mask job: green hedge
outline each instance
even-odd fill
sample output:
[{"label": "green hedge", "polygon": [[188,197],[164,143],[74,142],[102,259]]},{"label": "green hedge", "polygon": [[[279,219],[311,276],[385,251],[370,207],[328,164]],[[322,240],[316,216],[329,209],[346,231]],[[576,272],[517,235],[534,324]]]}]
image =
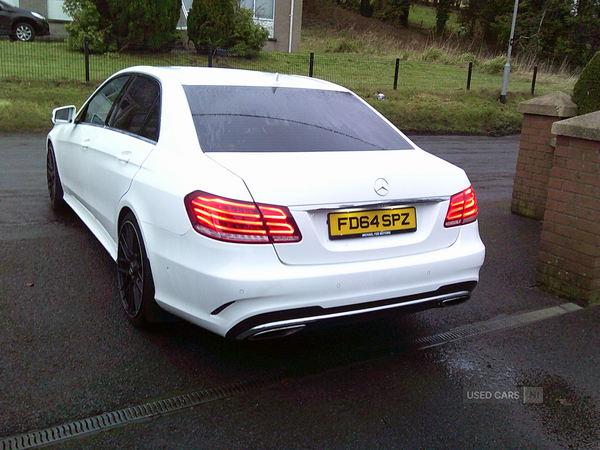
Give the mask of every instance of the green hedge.
[{"label": "green hedge", "polygon": [[573,96],[573,100],[578,106],[578,114],[581,115],[600,110],[600,50],[593,57],[583,70],[581,75],[574,87]]}]

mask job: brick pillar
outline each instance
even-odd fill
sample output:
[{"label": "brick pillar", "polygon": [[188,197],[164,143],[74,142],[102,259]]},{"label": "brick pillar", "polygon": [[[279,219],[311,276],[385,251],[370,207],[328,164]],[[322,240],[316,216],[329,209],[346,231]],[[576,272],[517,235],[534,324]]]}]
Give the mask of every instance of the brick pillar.
[{"label": "brick pillar", "polygon": [[536,282],[556,294],[569,298],[584,300],[590,303],[600,303],[600,110],[593,113],[557,122],[553,125],[552,130],[557,136],[553,167],[550,172],[547,200],[536,272]]},{"label": "brick pillar", "polygon": [[577,107],[568,95],[561,92],[556,92],[544,96],[535,98],[519,104],[518,111],[524,113],[512,199],[511,209],[513,213],[538,220],[543,220],[547,195],[548,179],[553,160],[555,135],[551,131],[552,126],[556,121],[576,115]]}]

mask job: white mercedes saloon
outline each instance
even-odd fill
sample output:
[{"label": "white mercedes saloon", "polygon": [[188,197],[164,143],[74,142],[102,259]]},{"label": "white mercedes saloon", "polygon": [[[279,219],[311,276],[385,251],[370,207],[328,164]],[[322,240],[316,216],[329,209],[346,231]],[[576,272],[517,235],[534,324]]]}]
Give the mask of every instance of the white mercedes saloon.
[{"label": "white mercedes saloon", "polygon": [[454,304],[467,300],[477,283],[485,252],[478,230],[476,196],[464,171],[418,148],[376,110],[346,88],[314,78],[228,69],[142,66],[125,69],[108,78],[78,110],[72,105],[53,110],[53,128],[47,136],[47,179],[51,205],[56,211],[68,204],[116,260],[118,284],[124,312],[132,324],[140,328],[174,315],[227,338],[242,340],[286,336],[303,329]]}]

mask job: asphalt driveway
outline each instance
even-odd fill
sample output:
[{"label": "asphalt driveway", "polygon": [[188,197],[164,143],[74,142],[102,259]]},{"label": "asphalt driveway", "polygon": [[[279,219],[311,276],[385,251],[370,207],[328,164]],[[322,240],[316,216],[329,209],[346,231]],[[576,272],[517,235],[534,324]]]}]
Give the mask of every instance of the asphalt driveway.
[{"label": "asphalt driveway", "polygon": [[600,449],[600,395],[599,308],[585,308],[537,289],[533,280],[541,223],[512,215],[509,209],[519,136],[501,138],[416,136],[414,140],[425,149],[463,167],[473,182],[480,204],[480,228],[487,252],[480,282],[469,303],[360,325],[342,327],[263,343],[231,343],[181,321],[147,334],[130,327],[119,309],[113,261],[74,214],[56,215],[49,210],[45,182],[44,135],[0,135],[0,435],[0,450],[38,447],[69,449],[145,448],[152,449],[232,448],[267,449],[368,448],[495,448]]}]

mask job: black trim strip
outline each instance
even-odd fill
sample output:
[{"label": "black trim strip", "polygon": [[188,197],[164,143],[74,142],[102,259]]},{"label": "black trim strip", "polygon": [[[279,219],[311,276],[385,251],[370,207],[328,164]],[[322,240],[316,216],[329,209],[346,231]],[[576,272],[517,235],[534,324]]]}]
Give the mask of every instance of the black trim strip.
[{"label": "black trim strip", "polygon": [[[226,337],[230,339],[238,339],[242,335],[243,339],[251,337],[253,333],[244,336],[248,331],[263,325],[285,321],[307,319],[307,326],[313,321],[326,322],[317,320],[322,316],[327,316],[352,312],[352,315],[327,321],[348,323],[367,320],[382,315],[389,315],[389,309],[403,308],[403,312],[409,313],[441,306],[439,297],[448,296],[448,300],[452,300],[452,293],[466,301],[478,282],[471,281],[444,286],[435,291],[396,298],[386,299],[377,301],[332,308],[312,307],[292,309],[261,314],[244,320],[236,325],[227,332]],[[372,312],[368,310],[389,307],[384,310]],[[365,313],[361,313],[364,309]]]}]

